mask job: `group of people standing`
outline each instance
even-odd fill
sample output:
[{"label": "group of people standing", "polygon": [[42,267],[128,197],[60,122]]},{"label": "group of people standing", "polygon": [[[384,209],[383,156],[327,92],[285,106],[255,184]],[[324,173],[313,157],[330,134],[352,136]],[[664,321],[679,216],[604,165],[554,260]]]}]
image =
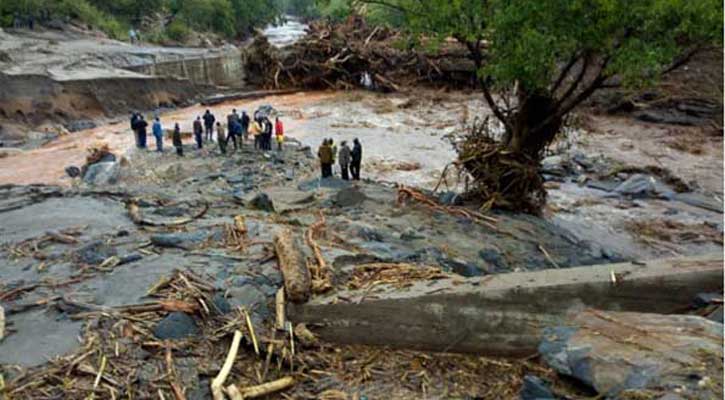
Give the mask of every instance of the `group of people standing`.
[{"label": "group of people standing", "polygon": [[[135,140],[137,148],[147,148],[147,133],[148,123],[140,113],[133,113],[130,120],[130,124],[135,136]],[[157,116],[153,121],[152,132],[156,142],[156,150],[159,152],[163,152],[163,138],[164,132],[160,120]],[[178,156],[183,156],[183,145],[179,123],[176,123],[172,135],[172,143],[176,150]]]},{"label": "group of people standing", "polygon": [[[284,139],[284,125],[277,116],[273,125],[268,116],[258,110],[254,114],[254,119],[250,118],[245,110],[240,116],[235,108],[227,117],[226,129],[208,108],[202,116],[197,116],[193,123],[193,135],[198,149],[202,149],[205,142],[215,142],[214,137],[216,132],[216,141],[221,153],[226,154],[228,145],[231,140],[236,152],[248,139],[250,134],[254,136],[254,148],[265,151],[272,151],[272,137],[276,138],[277,150],[281,152]],[[322,178],[329,178],[334,176],[333,167],[336,161],[339,165],[341,178],[345,180],[360,180],[360,172],[362,157],[362,145],[358,139],[354,138],[352,148],[349,147],[347,141],[342,141],[339,149],[332,138],[324,139],[318,150],[318,156],[320,161]],[[147,133],[148,123],[140,113],[133,113],[130,122],[138,148],[147,148]],[[152,133],[156,141],[156,148],[157,152],[163,152],[163,141],[164,131],[159,118],[155,117],[153,122]],[[181,132],[179,124],[175,122],[172,137],[172,141],[178,156],[183,156],[183,146]]]},{"label": "group of people standing", "polygon": [[336,159],[339,164],[341,176],[342,180],[360,180],[360,170],[362,158],[362,147],[357,137],[353,141],[353,146],[351,150],[346,141],[342,141],[339,151],[332,138],[324,139],[318,150],[318,156],[320,160],[322,178],[334,177],[333,169]]},{"label": "group of people standing", "polygon": [[[250,132],[254,137],[254,148],[262,150],[272,150],[272,135],[276,137],[278,151],[282,150],[284,139],[284,125],[280,119],[276,116],[274,126],[268,117],[257,111],[253,122],[245,110],[240,116],[235,108],[227,117],[226,127],[207,109],[203,116],[197,116],[193,123],[193,135],[198,149],[202,149],[205,142],[217,142],[221,154],[226,154],[230,140],[236,152],[249,138]],[[133,113],[131,117],[131,127],[135,135],[136,144],[137,148],[147,148],[147,133],[148,123],[140,113]],[[163,128],[158,117],[153,120],[152,132],[156,140],[156,148],[158,152],[163,152]],[[173,144],[179,156],[183,156],[183,148],[179,124],[175,123],[172,139]],[[216,141],[214,137],[216,133]]]}]

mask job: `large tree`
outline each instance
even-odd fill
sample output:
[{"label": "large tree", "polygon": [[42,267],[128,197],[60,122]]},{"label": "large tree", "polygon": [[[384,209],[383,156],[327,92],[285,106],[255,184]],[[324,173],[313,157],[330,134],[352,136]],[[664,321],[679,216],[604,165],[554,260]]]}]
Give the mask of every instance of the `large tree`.
[{"label": "large tree", "polygon": [[360,3],[386,6],[405,16],[403,27],[416,38],[454,38],[466,46],[478,72],[478,82],[488,105],[505,130],[500,147],[509,152],[522,155],[537,161],[543,150],[561,129],[565,116],[599,89],[614,86],[647,84],[684,64],[698,50],[721,41],[723,33],[723,0],[413,0],[356,0]]}]

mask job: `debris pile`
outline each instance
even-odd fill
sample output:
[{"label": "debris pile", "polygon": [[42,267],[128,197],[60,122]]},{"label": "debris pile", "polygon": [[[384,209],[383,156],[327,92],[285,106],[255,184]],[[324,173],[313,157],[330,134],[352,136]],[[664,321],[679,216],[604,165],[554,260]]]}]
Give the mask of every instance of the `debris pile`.
[{"label": "debris pile", "polygon": [[466,198],[482,204],[481,210],[489,210],[494,208],[534,214],[539,214],[546,201],[546,191],[544,187],[544,181],[539,172],[539,161],[531,158],[524,154],[507,151],[496,137],[487,117],[481,122],[474,123],[468,132],[454,142],[458,154],[458,158],[455,164],[459,169],[459,174],[465,174],[471,177],[465,194]]},{"label": "debris pile", "polygon": [[279,51],[270,45],[265,37],[258,36],[247,52],[247,71],[254,84],[270,88],[293,87],[315,89],[347,89],[363,87],[385,91],[398,91],[401,87],[417,84],[435,85],[445,81],[447,87],[454,86],[467,87],[475,80],[475,69],[472,62],[467,58],[467,50],[462,46],[452,42],[446,42],[435,53],[406,47],[403,36],[390,28],[368,26],[362,17],[352,16],[344,23],[338,24],[321,21],[314,22],[310,25],[308,35],[290,47]]}]

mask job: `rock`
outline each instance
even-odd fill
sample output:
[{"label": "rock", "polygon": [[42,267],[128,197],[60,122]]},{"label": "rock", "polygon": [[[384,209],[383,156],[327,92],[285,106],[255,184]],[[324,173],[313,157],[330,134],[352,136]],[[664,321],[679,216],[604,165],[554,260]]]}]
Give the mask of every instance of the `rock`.
[{"label": "rock", "polygon": [[118,180],[120,173],[120,164],[117,162],[99,162],[88,166],[83,176],[83,181],[90,185],[104,185],[115,184]]},{"label": "rock", "polygon": [[172,339],[180,339],[199,334],[199,329],[193,318],[187,314],[182,312],[173,312],[168,315],[158,323],[154,329],[154,334],[157,338],[163,340]]},{"label": "rock", "polygon": [[73,132],[95,128],[96,126],[95,122],[94,122],[90,120],[77,120],[79,121],[74,121],[67,124],[65,127],[68,131]]},{"label": "rock", "polygon": [[255,305],[266,302],[266,298],[264,294],[252,284],[248,284],[241,287],[233,287],[228,290],[229,298],[229,303],[233,306],[243,306],[247,309],[252,309]]},{"label": "rock", "polygon": [[641,121],[653,123],[664,124],[687,126],[696,126],[701,125],[707,122],[708,119],[689,115],[685,112],[680,112],[676,110],[668,109],[651,109],[638,112],[634,114],[635,118]]},{"label": "rock", "polygon": [[614,190],[617,193],[635,198],[649,198],[658,197],[656,182],[655,178],[651,176],[642,174],[634,174],[625,181],[618,185]]},{"label": "rock", "polygon": [[4,337],[5,331],[5,316],[4,309],[0,304],[0,340],[1,342]]},{"label": "rock", "polygon": [[267,194],[263,193],[259,193],[253,197],[249,204],[252,207],[256,209],[268,212],[274,212],[275,210],[273,202]]},{"label": "rock", "polygon": [[150,239],[153,244],[160,247],[171,248],[178,248],[186,250],[190,250],[197,247],[210,236],[208,231],[197,231],[195,232],[165,233],[152,235]]},{"label": "rock", "polygon": [[339,190],[337,193],[334,201],[337,206],[342,207],[349,207],[356,206],[362,203],[367,198],[363,192],[359,188],[355,187],[350,187]]},{"label": "rock", "polygon": [[110,257],[118,255],[115,248],[99,240],[97,240],[83,246],[74,252],[75,259],[84,264],[98,265]]},{"label": "rock", "polygon": [[212,300],[214,307],[218,313],[222,315],[227,314],[232,311],[231,306],[223,294],[217,293],[213,296]]},{"label": "rock", "polygon": [[69,166],[65,168],[65,171],[68,176],[72,178],[76,178],[76,177],[80,176],[81,172],[80,168],[79,168],[75,166]]},{"label": "rock", "polygon": [[479,257],[483,259],[487,263],[495,268],[495,270],[509,270],[509,267],[506,261],[499,251],[492,249],[483,249],[478,252]]},{"label": "rock", "polygon": [[400,234],[400,239],[406,241],[425,239],[425,236],[421,235],[418,230],[411,228],[409,228]]},{"label": "rock", "polygon": [[164,207],[158,208],[152,212],[153,214],[162,216],[167,217],[182,217],[187,215],[187,210],[183,208],[170,206],[171,207]]},{"label": "rock", "polygon": [[441,204],[446,205],[462,205],[463,201],[458,193],[449,191],[438,194],[438,200]]},{"label": "rock", "polygon": [[674,388],[681,388],[694,398],[716,398],[713,386],[698,385],[699,379],[692,379],[693,376],[720,377],[722,373],[723,337],[723,325],[695,316],[650,314],[627,312],[610,312],[587,310],[577,315],[563,327],[553,327],[544,329],[539,351],[545,361],[558,372],[576,379],[607,397],[616,398],[625,390],[641,390],[668,391]]},{"label": "rock", "polygon": [[531,375],[526,375],[523,380],[522,388],[520,394],[520,400],[555,400],[556,398],[549,388],[547,383],[541,378]]},{"label": "rock", "polygon": [[723,294],[714,292],[710,292],[708,293],[699,293],[693,301],[695,307],[705,307],[712,304],[716,303],[721,304],[723,301]]},{"label": "rock", "polygon": [[384,241],[384,235],[379,231],[374,228],[370,227],[363,227],[358,230],[358,235],[362,238],[367,241],[382,242]]},{"label": "rock", "polygon": [[541,162],[541,172],[545,174],[563,177],[567,175],[567,171],[565,166],[565,162],[562,156],[555,155],[557,156],[551,156],[544,158]]},{"label": "rock", "polygon": [[133,253],[127,255],[120,258],[118,265],[128,264],[134,262],[141,260],[143,256],[137,253]]},{"label": "rock", "polygon": [[721,305],[717,307],[713,310],[713,311],[708,314],[707,314],[706,318],[712,321],[722,324],[723,322],[723,306]]},{"label": "rock", "polygon": [[473,264],[467,263],[461,260],[452,259],[445,257],[441,257],[437,260],[441,266],[452,271],[457,274],[466,277],[474,277],[483,275],[483,271]]}]

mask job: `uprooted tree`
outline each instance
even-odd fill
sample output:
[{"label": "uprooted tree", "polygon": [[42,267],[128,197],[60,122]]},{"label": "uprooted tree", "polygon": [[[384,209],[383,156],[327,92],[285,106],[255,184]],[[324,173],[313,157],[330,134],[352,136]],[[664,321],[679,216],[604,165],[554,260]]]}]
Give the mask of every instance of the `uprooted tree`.
[{"label": "uprooted tree", "polygon": [[545,192],[537,170],[543,151],[561,131],[566,115],[600,88],[645,85],[685,64],[697,51],[721,41],[723,30],[722,0],[356,0],[355,0],[359,4],[389,8],[403,24],[402,28],[414,38],[454,38],[468,49],[468,55],[476,67],[480,89],[503,133],[495,136],[489,124],[482,124],[459,143],[459,165],[474,178],[474,184],[470,193],[489,207],[507,208],[536,213],[545,202]]}]

